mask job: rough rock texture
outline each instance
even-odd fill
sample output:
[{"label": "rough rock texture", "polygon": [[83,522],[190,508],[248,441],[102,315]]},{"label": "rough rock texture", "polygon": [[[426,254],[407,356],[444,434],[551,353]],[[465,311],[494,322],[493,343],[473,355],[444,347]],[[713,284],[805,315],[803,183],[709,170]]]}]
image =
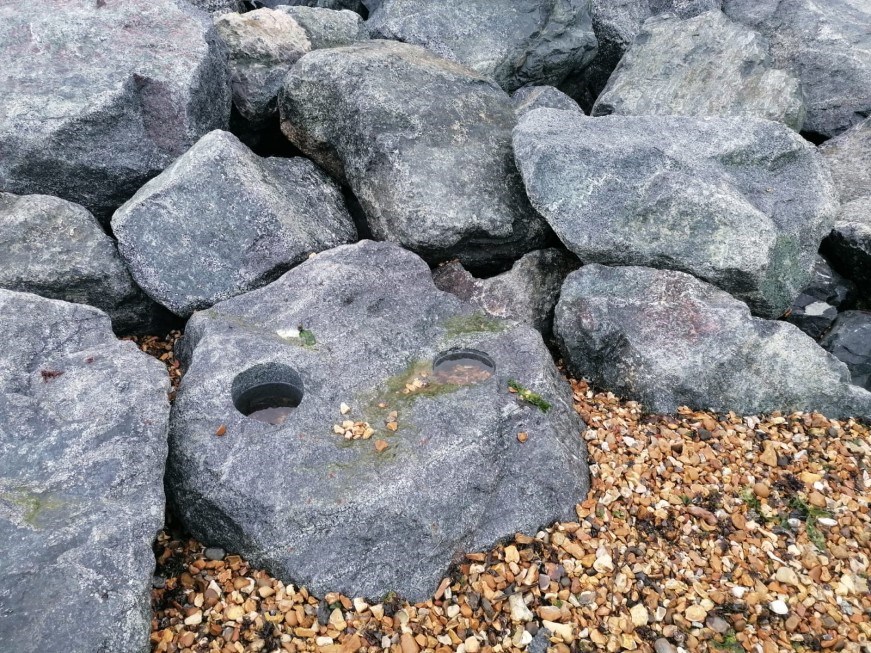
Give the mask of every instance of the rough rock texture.
[{"label": "rough rock texture", "polygon": [[314,51],[304,56],[290,71],[280,97],[281,129],[296,146],[339,179],[346,181],[364,209],[368,226],[375,238],[395,241],[433,261],[457,257],[466,264],[485,265],[512,259],[543,245],[548,233],[545,223],[528,204],[512,155],[510,132],[516,121],[510,97],[497,86],[467,68],[440,58],[417,46],[378,40],[341,48]]},{"label": "rough rock texture", "polygon": [[215,27],[229,50],[231,78],[234,105],[241,116],[255,127],[264,123],[271,117],[277,116],[277,95],[283,80],[292,65],[304,54],[312,49],[306,30],[286,12],[264,8],[242,14],[235,13],[222,15],[215,20]]},{"label": "rough rock texture", "polygon": [[300,158],[259,158],[231,134],[217,130],[207,135],[155,179],[151,180],[113,215],[112,224],[121,254],[139,285],[157,301],[180,317],[265,284],[307,258],[308,254],[356,240],[356,230],[337,186],[310,161]]},{"label": "rough rock texture", "polygon": [[348,10],[336,10],[317,7],[297,6],[288,6],[280,5],[277,9],[291,16],[304,30],[311,44],[311,49],[338,47],[369,39],[369,32],[366,24],[358,13]]},{"label": "rough rock texture", "polygon": [[226,13],[243,11],[245,5],[239,0],[185,0],[199,9],[212,13],[214,15],[220,15]]},{"label": "rough rock texture", "polygon": [[265,0],[264,2],[267,6],[276,8],[283,5],[294,6],[305,6],[335,10],[350,10],[362,15],[366,16],[371,9],[366,8],[367,3],[359,0]]},{"label": "rough rock texture", "polygon": [[[338,590],[349,596],[380,597],[392,589],[415,602],[430,597],[457,551],[476,551],[515,531],[532,532],[547,522],[571,517],[589,487],[581,420],[572,409],[570,388],[560,377],[538,332],[525,325],[494,319],[434,287],[428,266],[414,254],[391,244],[366,241],[319,254],[270,285],[193,315],[181,350],[188,367],[174,406],[167,487],[184,523],[200,541],[234,551],[281,578],[303,584],[317,595]],[[278,364],[295,369],[304,392],[301,403],[279,427],[244,417],[235,410],[230,390],[238,374],[267,363],[280,380]],[[495,362],[495,375],[473,386],[439,386],[430,375],[430,363],[439,352],[457,347],[478,349]],[[333,429],[345,420],[366,421],[376,432],[369,440],[347,440]],[[507,390],[512,379],[553,405],[546,413]],[[373,443],[384,439],[388,448],[379,454]],[[224,437],[214,437],[220,425],[227,426]],[[343,402],[351,408],[345,415],[339,411]],[[529,435],[522,444],[517,433]]]},{"label": "rough rock texture", "polygon": [[714,10],[683,21],[671,14],[647,19],[632,46],[624,55],[592,110],[592,115],[636,115],[751,116],[783,122],[796,131],[800,130],[806,115],[799,81],[785,71],[772,69],[766,40],[757,33],[728,19],[720,10]]},{"label": "rough rock texture", "polygon": [[20,194],[48,194],[84,205],[101,220],[107,220],[113,210],[208,131],[227,126],[230,104],[226,54],[208,19],[208,15],[179,0],[130,0],[97,3],[93,0],[36,0],[0,4],[0,52],[5,63],[0,71],[0,190]]},{"label": "rough rock texture", "polygon": [[591,263],[568,276],[555,312],[554,330],[569,371],[619,395],[639,400],[652,412],[672,413],[680,406],[753,415],[773,411],[816,410],[833,417],[871,416],[871,393],[851,384],[848,368],[791,324],[752,317],[746,305],[728,294],[685,273],[638,267],[608,267]]},{"label": "rough rock texture", "polygon": [[864,197],[871,197],[871,117],[840,135],[825,142],[819,148],[831,170],[833,180],[840,193],[841,201],[846,203]]},{"label": "rough rock texture", "polygon": [[813,146],[781,124],[753,118],[704,118],[656,116],[586,118],[576,112],[539,109],[524,115],[514,133],[515,153],[532,204],[547,220],[567,247],[583,261],[683,270],[723,288],[748,303],[757,315],[777,318],[808,283],[820,242],[831,228],[837,208],[837,196],[824,162]]},{"label": "rough rock texture", "polygon": [[842,206],[833,230],[823,243],[822,250],[839,272],[856,283],[861,293],[871,296],[871,195],[848,203]]},{"label": "rough rock texture", "polygon": [[855,285],[832,269],[826,259],[818,255],[813,270],[813,275],[809,284],[796,299],[791,306],[786,319],[817,341],[837,318],[839,310],[854,299],[856,294]]},{"label": "rough rock texture", "polygon": [[551,86],[524,86],[512,94],[515,111],[518,117],[536,108],[550,108],[583,112],[579,105],[571,98],[561,91]]},{"label": "rough rock texture", "polygon": [[4,650],[17,653],[122,651],[144,653],[149,650],[151,581],[155,563],[151,544],[164,519],[163,473],[167,450],[169,379],[161,363],[138,351],[134,343],[115,340],[107,315],[92,307],[42,298],[31,294],[0,290],[0,336],[7,345],[0,354],[0,638]]},{"label": "rough rock texture", "polygon": [[871,112],[871,5],[865,0],[723,0],[723,11],[732,19],[745,24],[760,32],[770,40],[772,57],[777,67],[792,70],[802,83],[807,112],[804,130],[827,137],[835,136],[867,118]]},{"label": "rough rock texture", "polygon": [[443,57],[455,60],[496,81],[509,92],[528,84],[560,84],[572,70],[583,68],[595,55],[597,47],[589,11],[589,0],[505,0],[498,2],[486,0],[383,0],[368,21],[373,36],[422,45]]},{"label": "rough rock texture", "polygon": [[871,312],[863,311],[847,311],[838,316],[831,330],[825,337],[821,343],[823,347],[848,366],[852,377],[852,382],[856,385],[871,390]]},{"label": "rough rock texture", "polygon": [[560,250],[552,248],[530,252],[515,263],[509,271],[486,279],[476,279],[457,260],[447,263],[433,271],[433,281],[437,287],[481,308],[490,315],[519,321],[530,325],[546,335],[551,331],[553,313],[563,281],[569,272],[580,266],[577,260]]},{"label": "rough rock texture", "polygon": [[0,192],[0,251],[3,255],[0,271],[0,288],[37,294],[46,297],[95,306],[110,314],[116,332],[123,333],[146,330],[153,323],[157,306],[137,287],[119,255],[112,239],[106,235],[93,215],[82,207],[62,199],[41,195],[18,196]]}]

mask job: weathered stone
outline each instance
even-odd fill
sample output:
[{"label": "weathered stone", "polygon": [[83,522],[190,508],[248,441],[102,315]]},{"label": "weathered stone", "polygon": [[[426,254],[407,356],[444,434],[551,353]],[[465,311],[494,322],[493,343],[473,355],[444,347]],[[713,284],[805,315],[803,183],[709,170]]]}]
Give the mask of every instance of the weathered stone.
[{"label": "weathered stone", "polygon": [[457,61],[492,79],[509,92],[528,84],[559,85],[572,70],[583,68],[595,55],[597,47],[589,10],[589,0],[506,0],[500,3],[489,0],[383,0],[368,21],[373,36],[421,45],[443,57]]},{"label": "weathered stone", "polygon": [[840,360],[846,364],[850,371],[853,384],[871,390],[871,312],[865,311],[847,311],[839,315],[832,328],[821,341],[822,346]]},{"label": "weathered stone", "polygon": [[803,130],[826,137],[832,137],[859,123],[871,114],[871,6],[864,0],[723,0],[723,11],[732,19],[745,24],[760,32],[770,40],[772,58],[776,67],[790,70],[801,80],[807,112]]},{"label": "weathered stone", "polygon": [[169,380],[163,365],[112,334],[108,317],[96,308],[0,289],[0,337],[8,344],[0,354],[0,639],[3,649],[15,653],[122,651],[148,652],[151,617],[150,593],[155,562],[151,544],[164,519],[163,471],[167,450],[168,400]]},{"label": "weathered stone", "polygon": [[842,206],[832,231],[823,243],[822,251],[840,273],[856,283],[861,294],[871,295],[871,195],[847,203]]},{"label": "weathered stone", "polygon": [[512,95],[515,111],[518,117],[536,108],[550,108],[583,112],[578,104],[566,94],[551,86],[526,86],[519,89]]},{"label": "weathered stone", "polygon": [[62,199],[41,195],[18,196],[0,192],[0,249],[3,253],[3,263],[0,267],[0,288],[37,294],[46,297],[95,306],[110,314],[116,332],[142,331],[154,326],[161,310],[137,287],[119,255],[112,239],[106,235],[93,215],[82,207]]},{"label": "weathered stone", "polygon": [[638,400],[651,412],[673,413],[681,406],[742,414],[817,410],[832,417],[871,416],[871,393],[850,384],[848,368],[791,324],[752,317],[746,305],[728,294],[685,273],[638,267],[609,267],[591,263],[568,276],[555,312],[554,330],[569,371],[619,395]]},{"label": "weathered stone", "polygon": [[358,13],[347,10],[340,11],[317,7],[279,5],[277,9],[289,15],[304,29],[313,49],[340,47],[369,39],[369,31],[366,24]]},{"label": "weathered stone", "polygon": [[871,117],[849,130],[823,143],[819,148],[831,170],[833,180],[840,194],[842,202],[848,202],[865,197],[871,196]]},{"label": "weathered stone", "polygon": [[282,130],[296,146],[339,179],[347,181],[363,208],[370,231],[377,238],[397,242],[431,260],[458,258],[465,264],[477,266],[510,260],[544,244],[548,227],[529,205],[511,153],[511,131],[516,121],[510,97],[497,86],[467,68],[439,58],[419,46],[376,40],[345,47],[314,51],[301,58],[288,75],[280,99]]},{"label": "weathered stone", "polygon": [[575,112],[540,109],[524,115],[514,133],[515,153],[532,204],[546,219],[565,245],[583,261],[683,270],[727,290],[748,303],[757,315],[779,317],[807,284],[821,239],[830,231],[838,205],[828,169],[813,146],[781,124],[754,118],[699,118],[671,116],[612,116],[590,119]]},{"label": "weathered stone", "polygon": [[0,73],[0,192],[53,195],[83,205],[103,222],[148,179],[152,178],[208,131],[226,126],[231,111],[226,56],[206,13],[177,0],[132,0],[96,3],[92,0],[35,0],[23,3],[4,3],[0,8],[0,52],[5,63]]},{"label": "weathered stone", "polygon": [[185,0],[199,9],[217,15],[233,12],[240,12],[244,10],[244,3],[240,0]]},{"label": "weathered stone", "polygon": [[767,41],[757,33],[728,19],[720,10],[714,10],[683,20],[669,14],[649,19],[644,23],[632,46],[624,55],[592,110],[592,115],[637,115],[752,116],[781,122],[799,132],[806,116],[798,79],[783,71],[772,69]]},{"label": "weathered stone", "polygon": [[231,134],[217,130],[205,136],[160,175],[149,182],[115,213],[111,221],[121,254],[139,285],[156,301],[180,316],[266,284],[306,258],[309,254],[356,240],[356,230],[337,186],[310,161],[300,158],[258,158]]},{"label": "weathered stone", "polygon": [[479,307],[492,316],[520,321],[531,326],[546,335],[550,333],[554,309],[566,274],[579,267],[579,263],[570,256],[557,249],[545,249],[529,253],[516,262],[509,271],[486,279],[476,279],[457,261],[450,262],[433,271],[433,281],[437,287]]},{"label": "weathered stone", "polygon": [[300,24],[285,12],[264,8],[242,14],[232,13],[219,16],[215,21],[216,29],[229,50],[231,78],[234,105],[240,115],[255,128],[277,114],[277,95],[284,78],[291,67],[301,56],[312,49],[307,33]]},{"label": "weathered stone", "polygon": [[786,319],[817,341],[838,317],[838,310],[853,299],[856,293],[855,285],[832,269],[825,259],[818,254],[810,283],[795,300],[792,305]]},{"label": "weathered stone", "polygon": [[262,0],[265,5],[272,8],[276,8],[283,5],[294,6],[305,6],[319,8],[324,8],[334,10],[351,10],[365,17],[374,8],[370,6],[367,10],[367,5],[374,4],[373,0],[368,0],[364,2],[360,0]]},{"label": "weathered stone", "polygon": [[[428,266],[414,254],[391,244],[366,241],[319,254],[269,285],[192,316],[180,351],[187,368],[174,408],[167,486],[183,522],[200,541],[239,553],[285,580],[303,584],[317,595],[338,590],[349,596],[380,597],[391,589],[416,602],[432,596],[457,550],[480,550],[517,531],[533,533],[545,523],[570,518],[589,488],[581,421],[572,408],[571,390],[561,378],[538,332],[521,324],[494,319],[434,287]],[[279,426],[242,416],[235,408],[233,392],[243,392],[253,380],[293,382],[301,402]],[[430,363],[440,352],[466,347],[486,353],[496,366],[493,376],[471,385],[440,385]],[[367,422],[377,432],[369,439],[347,440],[333,429],[344,420]],[[509,392],[509,380],[541,396],[551,407],[546,411]],[[227,425],[223,438],[213,435],[220,424]],[[382,439],[388,447],[379,453],[374,443]],[[528,434],[525,444],[517,440],[519,431]]]}]

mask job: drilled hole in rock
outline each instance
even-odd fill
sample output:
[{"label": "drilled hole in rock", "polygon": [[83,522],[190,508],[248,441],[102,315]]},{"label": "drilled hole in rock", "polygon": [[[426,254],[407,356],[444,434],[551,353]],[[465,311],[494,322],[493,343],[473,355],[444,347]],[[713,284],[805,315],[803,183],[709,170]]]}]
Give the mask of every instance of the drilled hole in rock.
[{"label": "drilled hole in rock", "polygon": [[433,379],[436,383],[455,385],[469,385],[484,382],[495,374],[495,363],[486,353],[472,349],[451,349],[439,354],[433,361]]},{"label": "drilled hole in rock", "polygon": [[232,383],[232,397],[234,405],[239,412],[248,417],[268,424],[277,425],[283,424],[292,411],[301,404],[304,394],[302,379],[292,367],[278,363],[268,363],[255,366],[237,375]]}]

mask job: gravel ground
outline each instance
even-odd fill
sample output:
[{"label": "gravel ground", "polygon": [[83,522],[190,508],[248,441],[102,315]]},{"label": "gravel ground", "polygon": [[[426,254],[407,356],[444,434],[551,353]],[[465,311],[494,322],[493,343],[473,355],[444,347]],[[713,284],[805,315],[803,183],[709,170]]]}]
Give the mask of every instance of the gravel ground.
[{"label": "gravel ground", "polygon": [[[153,651],[175,653],[273,651],[354,651],[439,652],[560,651],[759,651],[763,653],[832,650],[871,653],[871,597],[868,580],[871,551],[871,428],[853,421],[833,421],[817,414],[774,415],[759,418],[686,411],[671,417],[644,414],[637,404],[595,391],[582,381],[572,381],[576,408],[589,426],[584,436],[591,454],[593,485],[589,498],[577,507],[577,522],[558,524],[531,537],[521,535],[491,551],[470,553],[459,561],[429,602],[410,605],[389,594],[376,603],[333,594],[320,599],[248,566],[242,558],[211,549],[170,530],[160,533],[156,547],[158,563],[153,600]],[[175,332],[168,339],[138,338],[141,348],[163,359],[177,383],[180,374],[171,353]]]}]

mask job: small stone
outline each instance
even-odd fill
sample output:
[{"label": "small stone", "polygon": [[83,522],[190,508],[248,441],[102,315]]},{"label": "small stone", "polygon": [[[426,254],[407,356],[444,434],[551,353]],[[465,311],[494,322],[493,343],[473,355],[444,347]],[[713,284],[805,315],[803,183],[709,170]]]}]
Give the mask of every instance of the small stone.
[{"label": "small stone", "polygon": [[820,493],[815,491],[808,494],[808,500],[810,504],[816,507],[825,508],[826,506],[826,498]]},{"label": "small stone", "polygon": [[382,439],[377,439],[374,444],[375,450],[380,453],[384,451],[389,447],[388,442]]},{"label": "small stone", "polygon": [[528,433],[526,432],[520,432],[517,434],[517,438],[520,443],[525,443],[528,439]]},{"label": "small stone", "polygon": [[564,642],[569,643],[573,642],[575,637],[571,624],[564,624],[547,620],[543,620],[542,625],[553,633],[561,638]]},{"label": "small stone", "polygon": [[216,429],[215,434],[217,436],[224,436],[226,433],[227,429],[226,425],[222,424]]},{"label": "small stone", "polygon": [[666,639],[664,638],[658,638],[654,643],[654,647],[655,653],[677,653],[677,648]]},{"label": "small stone", "polygon": [[340,411],[342,415],[345,415],[350,412],[351,408],[344,402],[340,404]]},{"label": "small stone", "polygon": [[400,645],[402,653],[419,653],[420,648],[413,636],[409,633],[403,633],[400,639]]},{"label": "small stone", "polygon": [[788,614],[789,608],[783,600],[778,600],[773,601],[769,603],[769,607],[771,611],[778,615],[784,615]]},{"label": "small stone", "polygon": [[770,467],[776,467],[778,463],[777,459],[777,455],[772,444],[768,443],[760,457],[760,461]]},{"label": "small stone", "polygon": [[642,603],[638,603],[630,608],[630,616],[633,624],[637,627],[647,626],[649,619],[649,614],[647,609]]},{"label": "small stone", "polygon": [[477,639],[473,636],[466,638],[464,644],[466,653],[478,653],[480,650],[480,644]]},{"label": "small stone", "polygon": [[768,498],[770,495],[770,490],[767,484],[763,482],[758,482],[753,485],[753,490],[757,497],[762,498]]},{"label": "small stone", "polygon": [[689,621],[702,623],[705,619],[708,611],[703,607],[699,605],[691,605],[685,612],[685,616]]},{"label": "small stone", "polygon": [[210,547],[205,549],[204,555],[208,560],[217,561],[223,560],[225,556],[225,550],[219,547]]},{"label": "small stone", "polygon": [[184,619],[184,625],[199,625],[202,621],[203,616],[202,611],[197,610],[197,611],[190,615]]},{"label": "small stone", "polygon": [[705,620],[705,625],[712,630],[719,634],[726,634],[731,628],[730,624],[724,619],[718,616],[710,616]]},{"label": "small stone", "polygon": [[781,583],[797,587],[801,587],[797,573],[792,569],[788,567],[779,567],[775,574],[775,579]]},{"label": "small stone", "polygon": [[533,620],[534,616],[525,603],[522,594],[519,593],[509,596],[509,603],[512,620],[518,622],[528,622]]},{"label": "small stone", "polygon": [[340,609],[336,607],[331,613],[329,619],[329,624],[333,626],[336,630],[343,631],[347,628],[347,623],[344,618]]}]

